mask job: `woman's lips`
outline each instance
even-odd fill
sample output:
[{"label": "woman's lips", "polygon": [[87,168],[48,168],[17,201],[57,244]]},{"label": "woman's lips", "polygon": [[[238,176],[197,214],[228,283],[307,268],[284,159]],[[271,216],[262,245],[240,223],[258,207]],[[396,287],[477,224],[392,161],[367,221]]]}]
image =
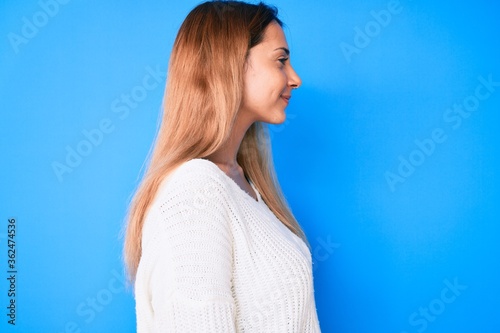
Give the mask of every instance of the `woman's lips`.
[{"label": "woman's lips", "polygon": [[291,95],[281,95],[281,98],[288,104],[291,97]]}]

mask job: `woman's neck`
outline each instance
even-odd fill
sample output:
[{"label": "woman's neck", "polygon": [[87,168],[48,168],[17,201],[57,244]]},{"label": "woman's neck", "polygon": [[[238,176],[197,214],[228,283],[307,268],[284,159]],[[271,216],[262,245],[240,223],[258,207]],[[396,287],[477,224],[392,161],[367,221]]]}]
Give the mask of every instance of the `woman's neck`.
[{"label": "woman's neck", "polygon": [[250,118],[243,113],[239,112],[234,122],[232,130],[228,139],[220,149],[205,158],[216,164],[227,173],[241,172],[241,169],[237,162],[237,156],[241,143],[246,132],[253,122]]}]

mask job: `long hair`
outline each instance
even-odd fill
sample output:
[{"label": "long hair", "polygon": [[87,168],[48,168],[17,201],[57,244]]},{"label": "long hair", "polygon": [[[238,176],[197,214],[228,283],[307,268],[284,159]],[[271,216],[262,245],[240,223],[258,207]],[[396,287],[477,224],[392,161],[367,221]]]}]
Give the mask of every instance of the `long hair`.
[{"label": "long hair", "polygon": [[[262,41],[265,28],[274,20],[282,27],[282,23],[277,17],[277,9],[261,3],[255,5],[237,1],[207,1],[194,8],[182,23],[174,43],[169,64],[164,100],[164,108],[161,123],[147,169],[129,207],[125,234],[124,257],[130,280],[134,282],[142,251],[142,230],[146,214],[162,181],[179,165],[194,158],[204,158],[218,150],[230,136],[233,124],[242,100],[245,65],[250,49]],[[278,184],[272,162],[268,134],[261,123],[255,122],[246,132],[237,155],[237,160],[244,171],[246,177],[254,183],[263,199],[279,220],[298,236],[309,246],[305,235],[291,212]]]}]

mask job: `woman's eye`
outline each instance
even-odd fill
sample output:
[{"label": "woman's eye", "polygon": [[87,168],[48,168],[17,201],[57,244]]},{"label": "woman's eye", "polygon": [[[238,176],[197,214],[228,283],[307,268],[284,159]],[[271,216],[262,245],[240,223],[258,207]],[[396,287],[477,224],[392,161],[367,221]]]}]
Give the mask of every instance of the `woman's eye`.
[{"label": "woman's eye", "polygon": [[278,60],[281,62],[284,66],[285,63],[289,58],[282,58]]}]

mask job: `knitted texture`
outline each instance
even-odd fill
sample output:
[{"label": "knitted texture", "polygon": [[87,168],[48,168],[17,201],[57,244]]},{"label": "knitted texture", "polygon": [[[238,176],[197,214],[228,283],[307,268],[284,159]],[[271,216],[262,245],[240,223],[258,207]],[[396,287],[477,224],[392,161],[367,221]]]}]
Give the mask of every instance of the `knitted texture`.
[{"label": "knitted texture", "polygon": [[137,332],[197,333],[256,332],[318,333],[320,329],[316,311],[313,286],[311,253],[305,243],[275,217],[252,184],[257,196],[258,202],[244,191],[214,163],[203,159],[193,159],[181,165],[162,183],[146,217],[143,229],[142,253],[135,284]]}]

